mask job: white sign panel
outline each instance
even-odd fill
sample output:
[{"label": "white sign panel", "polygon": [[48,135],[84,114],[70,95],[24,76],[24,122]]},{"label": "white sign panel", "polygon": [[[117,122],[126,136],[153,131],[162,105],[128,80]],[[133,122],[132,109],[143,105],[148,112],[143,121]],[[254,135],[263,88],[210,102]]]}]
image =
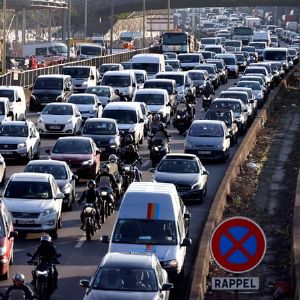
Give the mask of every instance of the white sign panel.
[{"label": "white sign panel", "polygon": [[258,290],[259,288],[259,277],[213,277],[212,280],[212,290]]}]

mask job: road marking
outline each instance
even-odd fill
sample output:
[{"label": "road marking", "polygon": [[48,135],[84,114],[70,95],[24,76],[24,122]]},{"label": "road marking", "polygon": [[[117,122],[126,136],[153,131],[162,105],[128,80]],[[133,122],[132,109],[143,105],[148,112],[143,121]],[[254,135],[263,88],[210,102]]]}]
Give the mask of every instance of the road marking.
[{"label": "road marking", "polygon": [[74,248],[81,248],[83,244],[84,243],[86,238],[84,234],[83,236],[80,237],[77,243]]}]

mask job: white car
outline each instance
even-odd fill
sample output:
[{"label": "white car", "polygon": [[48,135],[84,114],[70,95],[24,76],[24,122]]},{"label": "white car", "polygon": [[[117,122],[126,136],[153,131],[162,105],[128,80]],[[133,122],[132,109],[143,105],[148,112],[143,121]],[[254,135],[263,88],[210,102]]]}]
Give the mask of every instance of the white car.
[{"label": "white car", "polygon": [[101,103],[98,98],[96,94],[83,93],[85,94],[73,94],[69,97],[67,102],[75,104],[80,112],[83,120],[85,120],[89,118],[101,118],[103,109]]},{"label": "white car", "polygon": [[76,133],[80,131],[82,124],[82,118],[80,113],[76,105],[71,103],[49,103],[43,110],[37,122],[37,128],[41,134],[71,134],[75,135]]},{"label": "white car", "polygon": [[62,202],[64,197],[56,183],[55,179],[52,174],[38,173],[15,173],[10,178],[6,186],[3,196],[3,201],[8,209],[12,216],[14,227],[15,229],[30,232],[49,232],[53,237],[57,237],[57,230],[61,227],[62,217]]}]

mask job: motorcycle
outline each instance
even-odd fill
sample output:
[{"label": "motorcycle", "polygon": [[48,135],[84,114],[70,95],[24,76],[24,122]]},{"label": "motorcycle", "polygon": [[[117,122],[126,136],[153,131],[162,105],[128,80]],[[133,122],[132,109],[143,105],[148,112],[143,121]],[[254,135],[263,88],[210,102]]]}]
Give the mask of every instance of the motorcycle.
[{"label": "motorcycle", "polygon": [[[131,183],[135,181],[140,181],[136,179],[136,165],[137,163],[141,163],[141,160],[137,160],[132,164],[127,164],[126,162],[122,162],[121,169],[122,167],[123,184],[123,188],[124,192],[125,192]],[[142,174],[139,170],[139,176],[137,177],[141,178],[142,176]]]},{"label": "motorcycle", "polygon": [[[33,272],[36,279],[35,282],[34,288],[38,299],[43,300],[48,300],[56,288],[54,281],[53,275],[54,273],[54,265],[59,263],[58,261],[52,262],[54,263],[45,262],[40,258],[39,257],[38,261],[28,261],[28,264],[33,265],[37,266],[36,267]],[[26,255],[32,258],[33,255],[29,253]],[[57,257],[61,257],[61,254],[58,254]]]},{"label": "motorcycle", "polygon": [[155,139],[155,136],[152,141],[152,146],[150,150],[150,158],[152,162],[152,167],[155,167],[161,160],[166,154],[170,153],[170,149],[168,144],[168,140],[167,138],[163,139]]},{"label": "motorcycle", "polygon": [[84,207],[82,211],[83,215],[84,222],[83,229],[86,233],[86,240],[89,241],[90,241],[92,236],[94,235],[98,228],[97,229],[96,214],[96,210],[93,204],[91,203],[84,203]]},{"label": "motorcycle", "polygon": [[104,213],[105,217],[109,216],[114,212],[115,208],[115,197],[114,195],[111,187],[98,187],[99,192],[103,203],[104,201],[106,204],[104,208]]},{"label": "motorcycle", "polygon": [[173,126],[178,130],[180,135],[181,135],[190,127],[192,123],[193,117],[191,117],[186,108],[182,109],[177,109],[176,113],[173,120]]},{"label": "motorcycle", "polygon": [[208,110],[212,102],[212,95],[206,96],[208,95],[203,95],[202,102],[202,106],[204,110]]}]

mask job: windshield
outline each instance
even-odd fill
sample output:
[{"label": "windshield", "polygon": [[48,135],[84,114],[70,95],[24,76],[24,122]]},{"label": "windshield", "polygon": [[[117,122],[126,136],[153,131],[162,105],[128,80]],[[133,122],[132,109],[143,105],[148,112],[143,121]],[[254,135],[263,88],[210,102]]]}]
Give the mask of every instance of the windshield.
[{"label": "windshield", "polygon": [[14,91],[12,90],[0,90],[0,97],[4,97],[8,98],[10,102],[13,102],[14,100]]},{"label": "windshield", "polygon": [[205,80],[205,77],[203,73],[201,72],[189,72],[189,75],[192,80]]},{"label": "windshield", "polygon": [[132,69],[145,70],[146,72],[151,74],[159,72],[159,64],[157,63],[132,63]]},{"label": "windshield", "polygon": [[5,197],[8,198],[18,198],[18,200],[27,199],[52,199],[52,193],[50,183],[46,182],[29,181],[23,182],[25,181],[10,181],[6,189],[5,193]]},{"label": "windshield", "polygon": [[264,59],[267,60],[279,60],[279,61],[283,60],[287,60],[287,51],[265,51],[264,55]]},{"label": "windshield", "polygon": [[225,41],[225,46],[226,46],[241,47],[241,43],[238,41]]},{"label": "windshield", "polygon": [[201,40],[201,44],[206,45],[216,44],[216,39],[206,38],[202,38]]},{"label": "windshield", "polygon": [[98,97],[101,96],[106,97],[110,97],[110,90],[109,88],[93,87],[88,87],[85,92],[86,93],[94,94],[98,96]]},{"label": "windshield", "polygon": [[267,75],[267,73],[265,69],[261,68],[246,68],[245,72],[243,73],[246,74],[260,74]]},{"label": "windshield", "polygon": [[73,78],[88,78],[90,74],[90,70],[89,68],[75,67],[73,68],[63,68],[63,74],[68,75],[69,75]]},{"label": "windshield", "polygon": [[119,65],[101,65],[99,70],[101,74],[102,73],[105,73],[107,71],[116,71],[120,70]]},{"label": "windshield", "polygon": [[197,55],[178,55],[178,58],[181,63],[199,63],[200,61],[199,56]]},{"label": "windshield", "polygon": [[163,74],[159,74],[161,75],[157,75],[156,78],[161,79],[172,79],[176,81],[176,85],[179,86],[185,85],[184,84],[184,77],[183,75],[169,74],[167,75]]},{"label": "windshield", "polygon": [[248,27],[235,27],[233,30],[233,35],[248,35],[252,36],[253,34],[253,29]]},{"label": "windshield", "polygon": [[116,129],[115,124],[111,122],[97,121],[98,122],[86,122],[83,128],[83,134],[96,135],[112,135],[116,134]]},{"label": "windshield", "polygon": [[164,105],[165,101],[164,101],[165,99],[163,94],[136,94],[135,97],[135,102],[144,102],[148,105]]},{"label": "windshield", "polygon": [[150,269],[137,268],[137,269],[122,267],[123,268],[116,267],[112,268],[108,268],[100,268],[95,277],[92,284],[91,288],[97,290],[105,290],[122,291],[127,292],[125,291],[150,292],[156,292],[158,289],[156,275],[154,270]]},{"label": "windshield", "polygon": [[244,103],[248,103],[248,98],[247,94],[240,93],[242,94],[234,93],[228,93],[224,92],[226,93],[221,93],[220,98],[230,98],[242,100]]},{"label": "windshield", "polygon": [[59,78],[37,78],[34,85],[34,89],[37,90],[41,90],[45,89],[50,90],[62,90],[63,88],[63,79]]},{"label": "windshield", "polygon": [[42,112],[42,115],[73,115],[73,111],[72,106],[68,105],[47,105]]},{"label": "windshield", "polygon": [[81,54],[86,55],[91,55],[98,56],[102,55],[102,48],[100,47],[81,46],[80,48]]},{"label": "windshield", "polygon": [[255,81],[257,82],[253,81],[254,82],[245,81],[240,81],[239,83],[238,81],[237,87],[248,87],[252,89],[253,90],[261,90],[261,86],[260,86],[259,82]]},{"label": "windshield", "polygon": [[238,62],[244,62],[245,59],[243,54],[235,54],[236,58]]},{"label": "windshield", "polygon": [[242,47],[243,52],[244,51],[251,52],[255,52],[255,47],[253,46],[246,46]]},{"label": "windshield", "polygon": [[137,123],[137,116],[135,111],[133,110],[104,110],[103,113],[102,117],[115,119],[118,125],[119,124],[133,124]]},{"label": "windshield", "polygon": [[4,115],[5,113],[5,109],[4,102],[0,102],[0,115]]},{"label": "windshield", "polygon": [[68,103],[72,103],[80,105],[86,105],[95,104],[95,98],[92,96],[87,96],[81,95],[79,96],[75,95],[71,95],[68,100]]},{"label": "windshield", "polygon": [[67,53],[67,46],[63,45],[61,46],[59,46],[49,47],[49,52],[52,53],[56,53],[54,52],[65,54]]},{"label": "windshield", "polygon": [[165,61],[167,65],[169,65],[174,69],[178,69],[180,66],[178,61],[171,61],[167,60]]},{"label": "windshield", "polygon": [[130,86],[131,82],[130,80],[130,76],[126,75],[104,75],[103,79],[102,80],[102,85],[112,86],[117,87],[115,86],[123,87]]},{"label": "windshield", "polygon": [[67,154],[91,154],[92,152],[91,146],[89,141],[81,139],[62,139],[57,141],[52,150],[52,153]]},{"label": "windshield", "polygon": [[[175,222],[167,220],[135,219],[119,219],[115,228],[114,234],[112,240],[113,243],[143,244],[166,245],[176,245],[177,241],[176,235]],[[148,206],[151,204],[149,202]]]},{"label": "windshield", "polygon": [[230,109],[234,112],[238,112],[240,113],[242,109],[241,106],[241,104],[236,102],[225,100],[227,101],[213,101],[211,105],[211,108],[214,109]]},{"label": "windshield", "polygon": [[145,81],[144,74],[140,73],[135,73],[135,76],[137,83],[144,83]]},{"label": "windshield", "polygon": [[232,57],[222,57],[222,58],[224,61],[226,65],[236,65],[236,59]]},{"label": "windshield", "polygon": [[232,117],[230,112],[217,112],[209,110],[206,114],[205,117],[206,120],[217,120],[224,121],[227,126],[231,126],[232,122]]},{"label": "windshield", "polygon": [[154,88],[163,89],[167,90],[169,95],[171,95],[173,92],[172,84],[171,84],[164,82],[145,82],[144,88]]},{"label": "windshield", "polygon": [[262,86],[265,82],[264,79],[260,76],[256,76],[252,77],[251,75],[247,76],[244,76],[240,78],[240,81],[256,81],[260,83]]},{"label": "windshield", "polygon": [[43,173],[52,174],[56,180],[64,180],[68,179],[67,172],[64,166],[54,165],[48,165],[42,164],[40,165],[34,164],[30,165],[29,165],[25,168],[24,172]]},{"label": "windshield", "polygon": [[157,171],[159,172],[176,173],[199,173],[199,168],[197,162],[193,160],[186,160],[182,159],[178,160],[172,159],[164,159],[160,164],[158,167]]},{"label": "windshield", "polygon": [[188,135],[192,137],[223,137],[224,135],[223,127],[221,125],[217,124],[194,124],[190,129]]},{"label": "windshield", "polygon": [[174,33],[164,33],[162,37],[162,40],[164,45],[186,45],[187,43],[187,34],[183,33],[176,33],[172,32]]},{"label": "windshield", "polygon": [[200,66],[196,66],[195,69],[200,70],[205,70],[210,74],[215,74],[215,72],[214,67],[210,66],[198,65]]},{"label": "windshield", "polygon": [[215,25],[212,23],[204,23],[203,26],[203,28],[207,29],[211,28],[215,28]]},{"label": "windshield", "polygon": [[214,52],[204,51],[206,52],[201,52],[204,58],[204,59],[208,59],[213,58],[213,56],[216,54]]},{"label": "windshield", "polygon": [[1,126],[0,124],[0,136],[4,136],[21,137],[27,137],[28,135],[28,130],[27,126],[17,125],[6,125],[2,124]]},{"label": "windshield", "polygon": [[251,43],[251,46],[254,46],[256,50],[257,49],[265,49],[266,47],[266,43]]}]

